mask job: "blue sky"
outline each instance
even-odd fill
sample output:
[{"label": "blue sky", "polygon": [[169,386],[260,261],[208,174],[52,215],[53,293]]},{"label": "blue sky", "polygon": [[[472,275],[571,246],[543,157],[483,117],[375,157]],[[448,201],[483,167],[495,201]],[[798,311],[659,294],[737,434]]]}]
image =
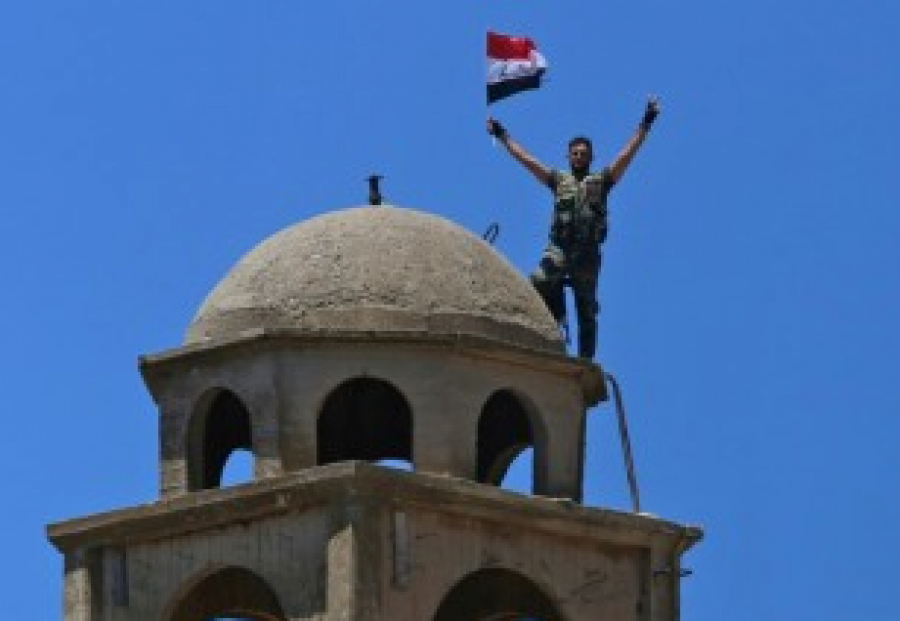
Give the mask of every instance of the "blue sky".
[{"label": "blue sky", "polygon": [[[900,5],[893,0],[618,2],[579,1],[279,2],[74,2],[36,0],[0,6],[0,250],[5,349],[1,362],[8,448],[0,454],[7,495],[0,532],[9,558],[2,581],[8,618],[60,619],[62,559],[43,537],[46,522],[152,501],[157,494],[155,409],[137,373],[136,356],[176,346],[205,295],[236,260],[268,234],[318,213],[365,202],[365,176],[380,171],[389,202],[440,214],[479,234],[494,220],[502,227],[497,247],[525,274],[534,267],[545,239],[550,205],[545,191],[484,134],[484,33],[487,28],[533,36],[551,64],[545,88],[497,103],[491,110],[519,141],[550,166],[564,166],[565,141],[576,133],[593,137],[598,165],[612,158],[634,129],[648,93],[659,94],[663,111],[647,143],[610,199],[611,231],[604,252],[599,360],[623,385],[645,509],[657,515],[704,526],[708,537],[685,558],[695,574],[684,583],[683,618],[702,621],[792,618],[894,620],[900,613],[893,591],[900,552],[900,394],[898,390],[900,230],[896,169]],[[606,404],[591,414],[586,488],[589,504],[626,508],[628,500],[612,408]]]}]

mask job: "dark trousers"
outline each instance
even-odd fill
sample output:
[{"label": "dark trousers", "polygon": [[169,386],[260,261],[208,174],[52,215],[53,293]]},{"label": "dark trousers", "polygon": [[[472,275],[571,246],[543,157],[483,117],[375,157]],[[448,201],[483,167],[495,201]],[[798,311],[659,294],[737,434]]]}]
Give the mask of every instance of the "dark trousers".
[{"label": "dark trousers", "polygon": [[537,269],[531,274],[531,282],[543,299],[557,323],[564,323],[566,314],[565,309],[564,286],[569,285],[572,289],[577,313],[579,344],[579,357],[593,359],[596,349],[599,306],[597,299],[597,286],[601,257],[594,244],[589,247],[564,250],[552,245],[546,250]]}]

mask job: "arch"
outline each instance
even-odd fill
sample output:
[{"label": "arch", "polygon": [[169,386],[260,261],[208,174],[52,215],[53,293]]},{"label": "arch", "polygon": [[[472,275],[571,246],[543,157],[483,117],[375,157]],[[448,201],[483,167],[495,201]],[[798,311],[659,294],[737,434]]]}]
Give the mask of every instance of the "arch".
[{"label": "arch", "polygon": [[190,417],[187,434],[187,457],[188,491],[195,491],[220,487],[222,473],[229,456],[236,450],[243,449],[253,453],[251,414],[240,398],[227,389],[216,388],[208,391],[199,398]]},{"label": "arch", "polygon": [[477,474],[479,482],[494,485],[500,485],[511,464],[522,451],[530,447],[534,447],[533,487],[538,488],[537,482],[542,476],[546,443],[544,428],[536,409],[527,398],[511,390],[503,389],[493,393],[482,408],[478,423],[477,452]]},{"label": "arch", "polygon": [[166,621],[206,621],[213,619],[230,617],[258,621],[287,621],[277,596],[270,586],[263,579],[253,572],[245,568],[234,566],[228,566],[202,575],[192,580],[177,594],[166,608],[162,618]]},{"label": "arch", "polygon": [[502,568],[487,568],[470,573],[455,584],[443,598],[434,617],[434,621],[515,621],[527,619],[537,621],[563,621],[563,617],[549,596],[531,580],[521,574]]},{"label": "arch", "polygon": [[411,408],[402,393],[391,384],[383,380],[367,377],[346,380],[332,391],[324,401],[317,422],[317,464],[324,464],[348,460],[366,460],[373,461],[394,459],[412,462],[412,441],[413,419]]}]

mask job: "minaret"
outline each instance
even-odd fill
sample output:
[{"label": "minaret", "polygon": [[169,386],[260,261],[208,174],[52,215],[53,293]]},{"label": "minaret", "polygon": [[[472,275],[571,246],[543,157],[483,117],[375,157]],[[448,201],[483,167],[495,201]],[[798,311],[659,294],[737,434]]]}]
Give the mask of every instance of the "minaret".
[{"label": "minaret", "polygon": [[[607,397],[600,366],[567,356],[553,320],[527,281],[486,242],[449,221],[420,212],[385,205],[346,209],[291,226],[262,242],[235,265],[201,305],[180,347],[140,358],[140,370],[159,411],[160,498],[152,503],[49,525],[48,536],[65,557],[65,621],[205,621],[225,617],[272,621],[302,620],[467,621],[529,619],[548,621],[673,621],[679,618],[680,556],[702,536],[699,529],[648,516],[581,505],[586,418],[589,408]],[[498,488],[511,462],[525,448],[533,448],[533,495]],[[239,448],[253,452],[253,481],[225,487],[219,482],[229,456]],[[408,461],[411,472],[380,465],[383,460]]]}]

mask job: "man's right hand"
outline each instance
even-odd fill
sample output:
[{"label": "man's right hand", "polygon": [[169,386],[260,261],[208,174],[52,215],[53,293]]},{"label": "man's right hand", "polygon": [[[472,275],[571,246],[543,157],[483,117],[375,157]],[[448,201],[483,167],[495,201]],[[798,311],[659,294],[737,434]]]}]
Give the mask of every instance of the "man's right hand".
[{"label": "man's right hand", "polygon": [[488,118],[487,123],[487,130],[489,134],[501,140],[506,137],[507,131],[500,122],[492,118]]}]

